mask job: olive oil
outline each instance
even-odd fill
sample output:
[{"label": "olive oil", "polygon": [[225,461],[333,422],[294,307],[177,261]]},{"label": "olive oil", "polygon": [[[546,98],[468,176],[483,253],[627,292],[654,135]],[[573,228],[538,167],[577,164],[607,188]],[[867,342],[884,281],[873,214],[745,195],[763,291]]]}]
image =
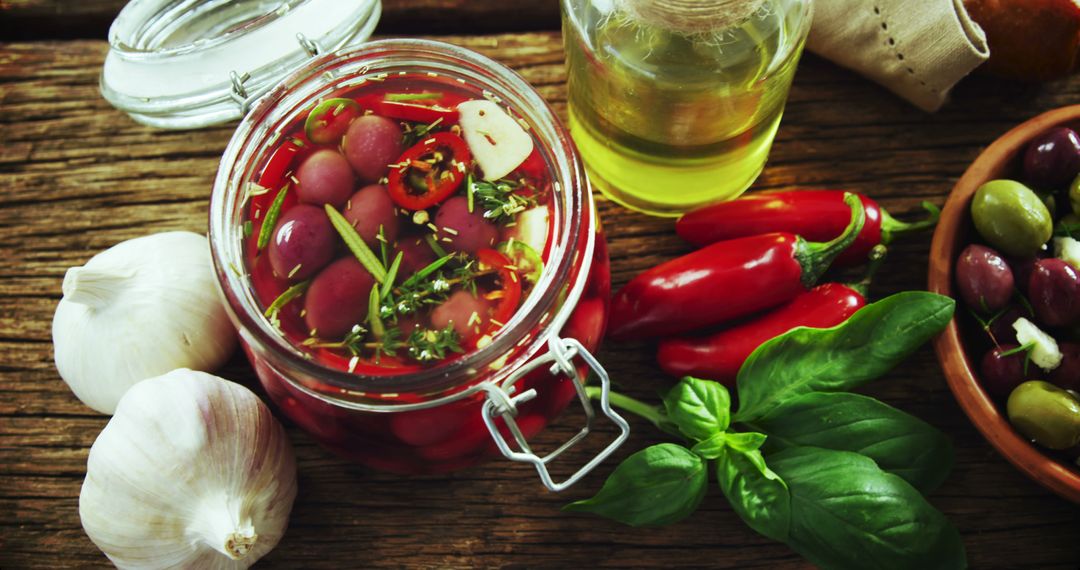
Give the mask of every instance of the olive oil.
[{"label": "olive oil", "polygon": [[809,26],[810,9],[807,0],[760,0],[750,15],[724,29],[687,34],[636,19],[610,0],[564,0],[563,30],[567,56],[570,129],[595,186],[612,199],[628,207],[658,215],[676,215],[701,204],[737,196],[751,185],[763,168],[782,115],[786,99]]}]

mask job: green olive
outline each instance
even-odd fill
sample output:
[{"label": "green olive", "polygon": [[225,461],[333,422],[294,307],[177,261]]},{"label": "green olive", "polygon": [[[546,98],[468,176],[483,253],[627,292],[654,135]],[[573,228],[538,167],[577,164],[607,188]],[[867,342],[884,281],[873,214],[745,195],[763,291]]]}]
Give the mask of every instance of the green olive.
[{"label": "green olive", "polygon": [[1070,204],[1074,213],[1080,213],[1080,174],[1071,183],[1068,190],[1068,196]]},{"label": "green olive", "polygon": [[1043,446],[1052,449],[1066,449],[1080,444],[1080,401],[1069,392],[1047,382],[1035,380],[1022,383],[1013,390],[1008,399],[1006,407],[1008,417],[1015,428],[1022,434]]},{"label": "green olive", "polygon": [[979,233],[990,245],[1012,256],[1021,257],[1033,256],[1050,238],[1053,230],[1052,218],[1048,209],[1036,193],[1022,183],[1010,180],[994,180],[984,184],[977,190],[971,206],[973,221]]}]

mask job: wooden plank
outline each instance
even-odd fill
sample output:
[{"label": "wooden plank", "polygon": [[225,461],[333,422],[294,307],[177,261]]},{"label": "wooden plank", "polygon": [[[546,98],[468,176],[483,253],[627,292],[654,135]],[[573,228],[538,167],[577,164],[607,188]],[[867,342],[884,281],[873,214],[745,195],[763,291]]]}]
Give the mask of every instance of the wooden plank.
[{"label": "wooden plank", "polygon": [[[97,41],[11,43],[0,47],[0,263],[0,513],[0,567],[107,567],[107,562],[79,528],[77,499],[89,445],[106,420],[78,402],[54,372],[49,327],[64,269],[121,240],[168,228],[206,231],[205,208],[218,158],[230,136],[231,126],[179,133],[141,127],[103,102],[97,91],[97,73],[107,46]],[[613,462],[563,496],[543,492],[530,468],[499,461],[451,475],[405,478],[370,472],[331,457],[297,429],[288,427],[300,464],[300,492],[287,535],[262,568],[418,567],[646,567],[805,568],[796,554],[747,530],[713,489],[700,512],[684,522],[666,529],[630,529],[587,516],[560,514],[560,505],[596,491]],[[916,212],[922,199],[940,202],[978,150],[1014,124],[1042,110],[1070,103],[1080,97],[1080,79],[1035,88],[975,79],[960,86],[956,102],[937,115],[922,115],[876,86],[810,56],[800,69],[774,151],[758,187],[822,186],[851,188],[874,196],[899,217]],[[951,479],[931,498],[961,528],[973,567],[1076,568],[1080,562],[1074,539],[1080,527],[1075,508],[1025,479],[994,452],[968,422],[950,396],[931,351],[925,349],[867,391],[929,421],[954,436],[958,461]],[[565,76],[557,33],[448,38],[513,66],[565,115]],[[609,234],[616,285],[648,266],[687,250],[672,234],[672,221],[633,214],[602,200],[599,206]],[[649,344],[609,345],[600,354],[623,391],[647,399],[668,384],[653,362]],[[897,243],[874,288],[877,295],[924,286],[928,235]],[[634,421],[634,435],[620,456],[663,439],[642,422]],[[540,445],[551,445],[573,433],[577,426],[567,417],[538,437]],[[255,381],[239,354],[220,374],[252,386]],[[591,438],[576,459],[603,446],[603,437]]]},{"label": "wooden plank", "polygon": [[[378,29],[380,33],[428,34],[439,33],[473,34],[518,31],[550,30],[559,28],[559,0],[532,0],[525,2],[510,2],[499,0],[382,0],[383,12]],[[0,40],[28,40],[90,38],[106,38],[112,21],[127,2],[123,0],[2,0],[0,4]]]}]

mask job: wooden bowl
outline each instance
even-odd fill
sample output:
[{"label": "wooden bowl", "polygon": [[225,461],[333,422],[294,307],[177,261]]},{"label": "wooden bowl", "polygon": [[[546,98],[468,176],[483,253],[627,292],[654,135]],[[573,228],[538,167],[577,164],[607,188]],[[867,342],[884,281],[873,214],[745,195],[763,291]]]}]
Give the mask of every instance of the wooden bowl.
[{"label": "wooden bowl", "polygon": [[[963,334],[958,320],[963,302],[958,300],[957,313],[942,334],[933,342],[949,386],[964,412],[988,441],[1011,463],[1035,481],[1064,498],[1080,504],[1080,471],[1058,459],[1049,456],[1014,430],[1003,411],[982,387],[976,377],[977,365],[964,349]],[[1057,125],[1080,123],[1080,104],[1047,112],[1017,126],[998,139],[979,155],[950,193],[932,240],[929,271],[929,291],[955,298],[953,268],[962,248],[973,241],[974,231],[970,218],[970,203],[975,192],[984,183],[993,179],[1015,177],[1020,166],[1021,156],[1029,141],[1046,130]]]}]

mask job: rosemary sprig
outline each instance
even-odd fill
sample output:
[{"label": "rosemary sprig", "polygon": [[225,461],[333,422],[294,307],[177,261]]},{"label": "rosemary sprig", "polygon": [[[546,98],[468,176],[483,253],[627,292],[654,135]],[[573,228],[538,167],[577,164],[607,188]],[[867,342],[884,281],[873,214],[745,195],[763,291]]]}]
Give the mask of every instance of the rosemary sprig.
[{"label": "rosemary sprig", "polygon": [[326,204],[325,210],[332,224],[357,259],[372,275],[379,284],[385,283],[387,277],[386,269],[372,251],[364,242],[355,229],[333,206]]},{"label": "rosemary sprig", "polygon": [[468,172],[466,180],[467,206],[467,210],[470,214],[474,212],[474,204],[475,200],[474,195],[474,178],[472,172]]},{"label": "rosemary sprig", "polygon": [[304,294],[310,284],[310,279],[296,284],[283,291],[265,310],[264,315],[274,323],[278,321],[277,316],[281,309],[290,302]]},{"label": "rosemary sprig", "polygon": [[475,180],[470,176],[467,182],[467,193],[484,212],[483,216],[493,222],[500,223],[512,222],[515,215],[537,204],[535,198],[521,195],[516,191],[522,187],[520,183],[504,179],[493,182],[482,180]]},{"label": "rosemary sprig", "polygon": [[418,93],[390,93],[385,95],[384,99],[387,101],[400,102],[404,102],[426,100],[433,100],[442,98],[443,94],[440,92],[422,92]]},{"label": "rosemary sprig", "polygon": [[379,243],[381,260],[384,267],[388,267],[390,265],[389,256],[389,245],[388,241],[385,237],[384,226],[380,224],[376,239]]},{"label": "rosemary sprig", "polygon": [[452,254],[446,254],[418,271],[402,284],[402,287],[409,287],[424,279],[442,267],[451,260],[455,256]]},{"label": "rosemary sprig", "polygon": [[260,229],[259,236],[257,242],[257,250],[261,250],[268,245],[279,217],[281,213],[281,209],[290,185],[286,184],[278,193],[267,212]]},{"label": "rosemary sprig", "polygon": [[449,255],[446,251],[438,242],[434,234],[428,234],[424,237],[425,241],[436,255],[440,257],[445,257]]},{"label": "rosemary sprig", "polygon": [[391,292],[402,262],[403,256],[403,252],[398,252],[398,253],[388,271],[386,280],[382,285],[379,295],[380,299],[385,299]]},{"label": "rosemary sprig", "polygon": [[381,340],[384,338],[386,329],[380,314],[380,296],[379,291],[376,287],[372,287],[369,297],[368,318],[372,334],[376,340]]}]

